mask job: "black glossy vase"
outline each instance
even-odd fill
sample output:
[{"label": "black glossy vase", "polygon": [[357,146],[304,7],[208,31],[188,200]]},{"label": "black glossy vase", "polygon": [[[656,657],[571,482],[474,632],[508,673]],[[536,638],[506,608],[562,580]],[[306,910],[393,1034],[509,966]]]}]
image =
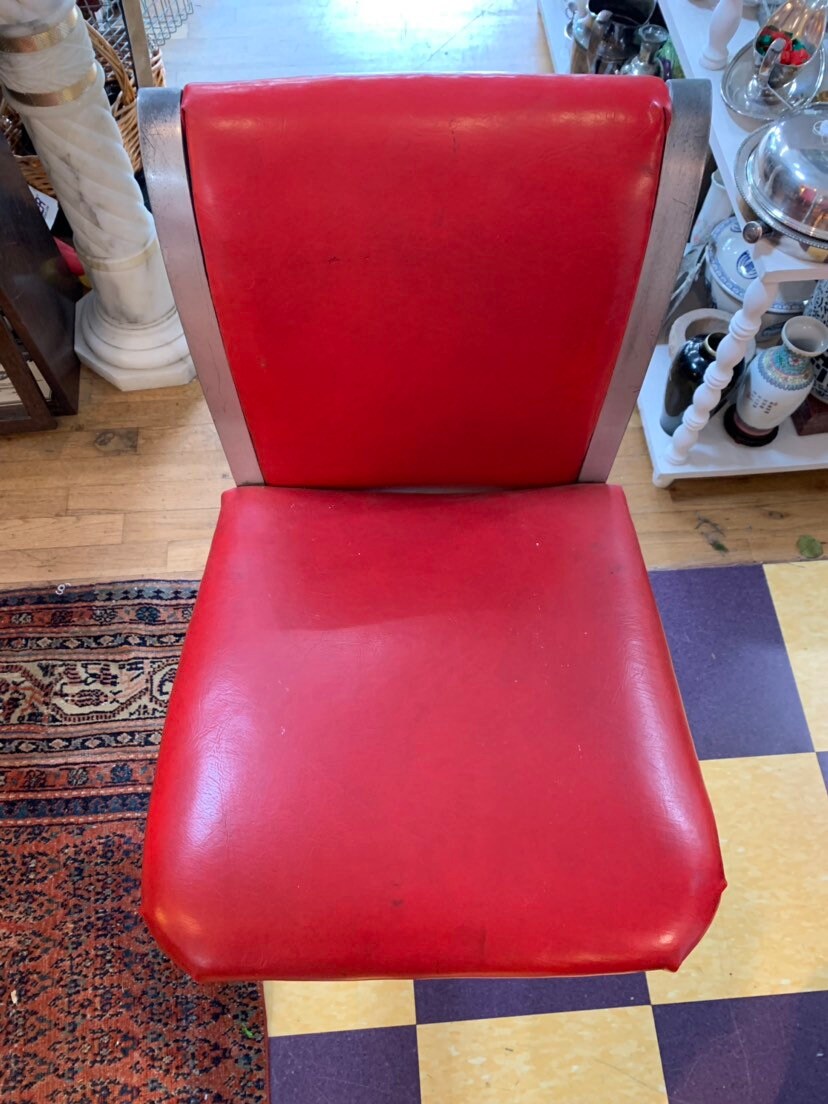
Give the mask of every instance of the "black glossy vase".
[{"label": "black glossy vase", "polygon": [[[716,350],[726,334],[719,332],[706,335],[698,335],[686,341],[673,360],[668,376],[662,413],[660,419],[661,428],[671,437],[681,423],[684,412],[691,404],[695,390],[702,383],[705,372],[716,356]],[[744,370],[744,359],[735,366],[729,385],[723,391],[719,402],[710,417],[723,407],[728,397],[738,384]]]}]

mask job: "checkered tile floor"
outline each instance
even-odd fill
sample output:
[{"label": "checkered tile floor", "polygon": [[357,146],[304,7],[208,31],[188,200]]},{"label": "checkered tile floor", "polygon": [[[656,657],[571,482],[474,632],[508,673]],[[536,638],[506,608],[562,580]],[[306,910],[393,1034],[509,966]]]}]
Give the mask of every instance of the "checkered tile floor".
[{"label": "checkered tile floor", "polygon": [[634,1104],[828,1104],[828,562],[663,572],[651,576],[717,819],[729,884],[713,927],[678,973],[547,980],[385,982],[266,984],[272,1104]]}]

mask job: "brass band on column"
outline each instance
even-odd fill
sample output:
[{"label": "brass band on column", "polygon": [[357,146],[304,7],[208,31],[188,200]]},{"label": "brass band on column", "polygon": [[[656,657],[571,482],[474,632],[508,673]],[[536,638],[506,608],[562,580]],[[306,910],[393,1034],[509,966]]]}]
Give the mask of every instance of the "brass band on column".
[{"label": "brass band on column", "polygon": [[74,6],[64,18],[52,26],[45,26],[41,23],[43,29],[35,33],[22,36],[11,36],[0,33],[0,53],[33,53],[54,46],[67,37],[77,24],[81,17],[78,7]]},{"label": "brass band on column", "polygon": [[5,92],[16,102],[26,106],[41,107],[47,107],[56,106],[73,101],[83,94],[95,82],[98,71],[98,66],[95,62],[82,77],[70,85],[54,91],[39,93],[25,93],[6,87]]}]

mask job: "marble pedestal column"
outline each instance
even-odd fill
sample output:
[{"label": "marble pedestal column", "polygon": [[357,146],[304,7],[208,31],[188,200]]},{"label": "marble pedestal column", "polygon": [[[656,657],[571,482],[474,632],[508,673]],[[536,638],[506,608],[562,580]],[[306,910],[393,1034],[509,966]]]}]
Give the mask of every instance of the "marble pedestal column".
[{"label": "marble pedestal column", "polygon": [[160,253],[153,218],[146,209],[105,93],[103,71],[95,58],[84,22],[72,0],[0,0],[0,79],[9,102],[21,116],[74,233],[75,245],[94,289],[78,303],[75,348],[82,363],[124,391],[188,383],[195,373]]}]

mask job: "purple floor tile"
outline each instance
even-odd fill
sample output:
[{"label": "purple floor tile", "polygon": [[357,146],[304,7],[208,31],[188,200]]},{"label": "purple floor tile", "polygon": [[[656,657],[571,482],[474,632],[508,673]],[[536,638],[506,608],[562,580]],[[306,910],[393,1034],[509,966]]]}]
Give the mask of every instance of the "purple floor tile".
[{"label": "purple floor tile", "polygon": [[699,758],[704,759],[814,751],[785,646],[762,567],[739,567],[653,572],[650,577],[663,622]]},{"label": "purple floor tile", "polygon": [[401,1027],[278,1037],[269,1039],[270,1077],[270,1104],[390,1104],[420,1104],[418,1057],[415,1027]]},{"label": "purple floor tile", "polygon": [[637,974],[575,978],[490,980],[482,979],[415,981],[416,1012],[418,1024],[607,1008],[650,1003],[644,974]]},{"label": "purple floor tile", "polygon": [[817,755],[825,782],[827,789],[828,787],[828,751],[823,752],[818,752]]},{"label": "purple floor tile", "polygon": [[828,992],[820,992],[654,1006],[655,1021],[670,1104],[817,1104],[828,1101]]}]

